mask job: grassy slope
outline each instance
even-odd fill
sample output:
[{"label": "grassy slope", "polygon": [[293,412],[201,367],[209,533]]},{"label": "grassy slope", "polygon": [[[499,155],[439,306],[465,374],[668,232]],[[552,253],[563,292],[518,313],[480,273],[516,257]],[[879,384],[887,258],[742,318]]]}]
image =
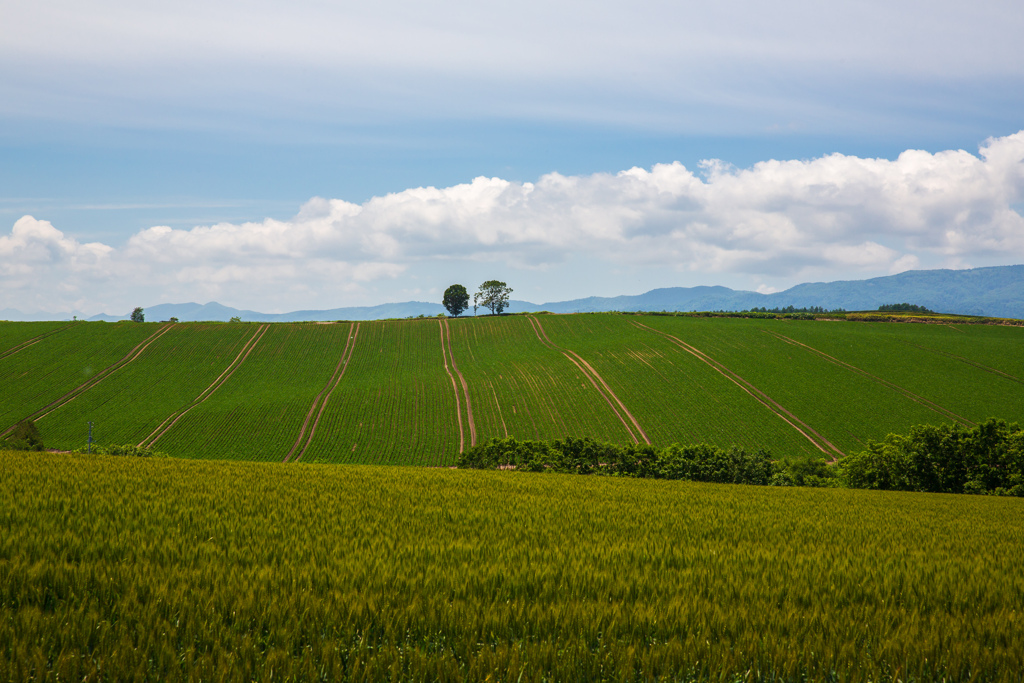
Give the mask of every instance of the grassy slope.
[{"label": "grassy slope", "polygon": [[[973,422],[979,422],[991,416],[1024,416],[1024,329],[976,325],[896,325],[880,323],[864,323],[838,326],[794,324],[785,332],[787,336],[864,370],[893,382]],[[1010,378],[945,354],[956,354],[980,364],[990,361],[993,368],[1014,376]]]},{"label": "grassy slope", "polygon": [[47,321],[43,322],[29,322],[13,324],[0,324],[0,356],[4,356],[15,347],[31,339],[48,335],[72,326],[69,322],[60,322]]},{"label": "grassy slope", "polygon": [[441,328],[437,320],[361,322],[349,365],[327,404],[320,423],[303,460],[309,462],[332,462],[448,464],[453,462],[459,450],[459,430],[454,391],[451,379],[445,371],[441,343]]},{"label": "grassy slope", "polygon": [[0,453],[5,492],[0,502],[0,680],[30,680],[33,667],[58,679],[259,680],[636,680],[693,675],[706,680],[873,680],[1018,680],[1024,665],[1024,501],[1005,498],[756,487],[437,469],[341,467]]},{"label": "grassy slope", "polygon": [[[131,324],[81,323],[70,327],[16,353],[0,360],[0,386],[4,387],[0,395],[0,431],[74,389],[126,355],[135,346],[160,329],[158,324]],[[35,323],[5,323],[0,328],[23,325],[35,331]],[[130,372],[130,367],[118,372]]]},{"label": "grassy slope", "polygon": [[48,446],[69,449],[84,445],[86,421],[94,421],[94,437],[99,442],[108,444],[137,443],[147,436],[173,412],[188,404],[199,395],[225,370],[257,328],[251,325],[212,325],[191,324],[175,326],[148,348],[132,365],[130,370],[117,373],[97,386],[37,422]]},{"label": "grassy slope", "polygon": [[735,444],[754,450],[771,443],[774,451],[787,454],[821,454],[818,450],[797,432],[719,372],[664,338],[636,328],[633,316],[543,316],[541,320],[547,333],[556,344],[576,351],[597,370],[638,421],[654,445],[707,442],[725,447]]},{"label": "grassy slope", "polygon": [[248,357],[225,383],[204,402],[188,413],[153,445],[157,450],[188,457],[205,457],[210,454],[229,459],[282,460],[298,436],[310,404],[332,374],[345,345],[348,325],[277,324],[270,326]]},{"label": "grassy slope", "polygon": [[627,431],[606,402],[579,368],[560,351],[544,346],[526,317],[513,317],[451,320],[454,355],[470,389],[479,440],[508,435],[523,439],[551,439],[587,435],[603,440],[623,443],[631,440]]},{"label": "grassy slope", "polygon": [[[574,351],[601,376],[655,445],[706,441],[723,446],[768,447],[776,456],[818,454],[808,440],[720,373],[640,323],[692,344],[759,388],[845,452],[916,424],[950,421],[952,414],[974,422],[990,417],[1024,420],[1024,330],[1010,327],[687,318],[602,314],[534,317],[558,349],[545,345],[526,316],[449,320],[453,357],[467,384],[478,441],[509,434],[526,439],[552,439],[574,434],[625,444],[631,435],[587,375],[561,351]],[[444,366],[441,323],[435,320],[362,323],[349,366],[329,399],[305,457],[307,461],[425,464],[452,463],[460,448],[459,415],[464,445],[471,444],[470,422],[461,383],[455,375],[460,412],[456,412],[456,390]],[[157,449],[183,456],[280,460],[292,448],[312,405],[338,367],[352,325],[271,325],[247,359],[222,386],[155,443]],[[81,444],[86,420],[98,423],[100,442],[136,442],[208,386],[259,326],[181,324],[172,327],[133,361],[39,422],[45,442],[60,447]],[[81,323],[62,328],[31,323],[3,323],[0,334],[13,345],[49,330],[61,330],[0,361],[0,427],[6,427],[82,384],[163,327],[156,325]],[[780,337],[814,348],[877,378],[867,377]]]},{"label": "grassy slope", "polygon": [[766,332],[770,330],[784,334],[803,325],[832,325],[841,334],[850,334],[859,323],[826,323],[822,322],[736,319],[711,320],[698,318],[646,317],[644,324],[674,335],[702,350],[766,393],[845,452],[861,449],[868,439],[880,439],[890,432],[903,431],[913,424],[949,422],[948,418],[871,379],[839,367],[819,356],[785,342]]}]

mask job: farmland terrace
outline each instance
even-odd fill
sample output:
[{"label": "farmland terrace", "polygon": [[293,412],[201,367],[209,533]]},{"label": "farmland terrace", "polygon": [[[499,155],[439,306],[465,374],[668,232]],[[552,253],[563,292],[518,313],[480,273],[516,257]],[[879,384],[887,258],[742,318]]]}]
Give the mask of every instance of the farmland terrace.
[{"label": "farmland terrace", "polygon": [[139,444],[174,456],[266,461],[438,465],[453,465],[459,453],[490,438],[551,439],[580,435],[615,443],[698,443],[768,449],[777,457],[837,457],[916,424],[958,423],[970,427],[990,417],[1024,420],[1024,329],[1013,326],[731,318],[621,314],[580,314],[297,324],[141,323],[0,323],[0,431],[26,418],[34,420],[47,447],[68,450],[85,446],[90,421],[98,444]]}]

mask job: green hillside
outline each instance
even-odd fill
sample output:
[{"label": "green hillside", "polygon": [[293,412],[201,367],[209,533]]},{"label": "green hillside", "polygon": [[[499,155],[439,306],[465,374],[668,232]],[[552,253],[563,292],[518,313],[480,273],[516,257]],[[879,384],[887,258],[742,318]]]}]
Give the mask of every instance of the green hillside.
[{"label": "green hillside", "polygon": [[1024,422],[1024,328],[993,325],[934,324],[602,314],[399,320],[328,324],[294,323],[256,324],[0,323],[0,431],[25,418],[34,419],[48,448],[70,449],[84,446],[90,421],[98,443],[138,443],[181,457],[341,463],[453,464],[459,451],[496,436],[540,440],[582,435],[614,443],[697,443],[770,449],[775,456],[838,456],[916,424],[958,422],[969,427],[990,417]]}]

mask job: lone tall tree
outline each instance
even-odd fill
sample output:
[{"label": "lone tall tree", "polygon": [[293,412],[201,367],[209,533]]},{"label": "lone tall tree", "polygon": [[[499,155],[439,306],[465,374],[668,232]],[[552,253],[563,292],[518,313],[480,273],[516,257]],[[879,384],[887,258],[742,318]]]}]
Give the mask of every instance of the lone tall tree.
[{"label": "lone tall tree", "polygon": [[469,304],[469,295],[465,287],[460,284],[454,284],[445,290],[442,303],[452,317],[457,317],[467,309]]},{"label": "lone tall tree", "polygon": [[136,307],[131,314],[130,318],[132,322],[145,322],[144,308],[140,307]]},{"label": "lone tall tree", "polygon": [[509,301],[509,297],[513,290],[504,283],[496,280],[491,280],[483,283],[474,297],[474,306],[479,300],[479,305],[490,310],[492,314],[500,314],[508,305]]}]

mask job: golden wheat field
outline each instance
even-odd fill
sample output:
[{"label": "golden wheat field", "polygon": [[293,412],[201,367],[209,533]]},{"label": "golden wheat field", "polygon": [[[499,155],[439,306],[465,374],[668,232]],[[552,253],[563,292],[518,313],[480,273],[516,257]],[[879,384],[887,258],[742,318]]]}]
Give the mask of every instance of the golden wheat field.
[{"label": "golden wheat field", "polygon": [[646,681],[650,680],[839,681],[1020,681],[1024,669],[1024,501],[1007,498],[741,486],[489,471],[272,464],[0,452],[0,680]]}]

